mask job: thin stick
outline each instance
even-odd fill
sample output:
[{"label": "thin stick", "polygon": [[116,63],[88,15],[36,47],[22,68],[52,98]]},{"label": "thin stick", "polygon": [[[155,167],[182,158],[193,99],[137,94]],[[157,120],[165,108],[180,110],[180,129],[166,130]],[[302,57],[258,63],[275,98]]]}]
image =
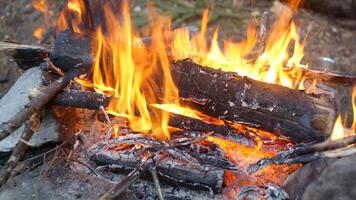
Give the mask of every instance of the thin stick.
[{"label": "thin stick", "polygon": [[150,172],[154,181],[158,196],[159,200],[164,200],[164,199],[161,189],[159,180],[157,175],[156,168],[152,168],[151,170],[150,168]]},{"label": "thin stick", "polygon": [[9,136],[12,132],[16,130],[35,113],[39,113],[47,103],[51,101],[63,88],[67,86],[72,79],[79,75],[83,73],[82,68],[73,67],[73,69],[65,74],[64,76],[52,83],[48,86],[37,96],[30,101],[21,112],[18,113],[14,116],[8,121],[0,125],[0,141]]},{"label": "thin stick", "polygon": [[[253,173],[269,165],[274,164],[284,164],[301,163],[305,163],[310,162],[317,159],[325,157],[341,157],[348,156],[356,152],[351,150],[347,150],[347,148],[355,148],[356,140],[356,135],[347,137],[336,140],[328,140],[320,143],[312,144],[306,144],[302,146],[298,145],[298,146],[278,154],[272,158],[264,158],[260,160],[254,164],[250,165],[247,169],[248,173]],[[353,145],[350,147],[348,146]]]},{"label": "thin stick", "polygon": [[150,169],[153,168],[154,164],[153,157],[151,156],[148,156],[144,157],[141,163],[123,179],[101,197],[100,200],[111,200],[118,199],[119,195],[123,192],[130,186],[139,179],[141,175]]},{"label": "thin stick", "polygon": [[[24,131],[21,137],[11,155],[4,169],[1,173],[0,178],[0,188],[5,184],[10,177],[12,173],[18,162],[24,154],[26,151],[28,146],[26,142],[28,141],[30,140],[34,133],[36,128],[38,127],[39,119],[38,114],[35,114],[31,116],[31,117],[25,124]],[[25,142],[22,141],[27,141]]]}]

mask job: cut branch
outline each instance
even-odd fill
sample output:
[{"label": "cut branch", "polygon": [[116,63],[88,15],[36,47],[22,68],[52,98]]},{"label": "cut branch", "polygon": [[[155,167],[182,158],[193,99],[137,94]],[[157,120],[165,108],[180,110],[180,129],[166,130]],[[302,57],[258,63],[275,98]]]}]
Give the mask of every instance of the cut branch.
[{"label": "cut branch", "polygon": [[[170,113],[169,126],[175,127],[183,130],[194,131],[199,131],[212,132],[216,135],[229,139],[236,142],[251,146],[257,145],[250,139],[237,132],[237,130],[228,126],[224,124],[216,124],[207,122],[203,120],[177,114]],[[68,107],[85,108],[90,109],[100,109],[100,107],[107,107],[110,101],[113,97],[89,91],[85,91],[71,90],[71,91],[59,93],[51,102],[51,105],[61,106]],[[150,109],[158,109],[154,107],[150,107]]]},{"label": "cut branch", "polygon": [[0,141],[8,136],[17,129],[34,114],[40,112],[46,104],[52,100],[63,88],[67,86],[70,81],[84,72],[84,68],[73,68],[72,70],[66,73],[63,77],[52,83],[48,86],[37,96],[32,99],[25,107],[22,111],[18,113],[14,116],[8,121],[0,125]]},{"label": "cut branch", "polygon": [[355,145],[356,143],[356,135],[351,136],[336,140],[329,140],[319,143],[311,143],[303,145],[298,145],[286,151],[284,151],[272,158],[265,158],[260,160],[254,164],[250,165],[247,171],[250,173],[253,173],[269,165],[274,164],[282,164],[305,163],[310,162],[320,158],[330,157],[342,157],[351,155],[356,153]]},{"label": "cut branch", "polygon": [[10,177],[12,173],[18,162],[24,154],[26,151],[28,146],[27,143],[31,138],[35,132],[36,126],[38,127],[39,120],[39,116],[35,113],[25,124],[24,132],[23,133],[21,137],[11,155],[6,165],[1,173],[0,178],[0,188],[5,184]]}]

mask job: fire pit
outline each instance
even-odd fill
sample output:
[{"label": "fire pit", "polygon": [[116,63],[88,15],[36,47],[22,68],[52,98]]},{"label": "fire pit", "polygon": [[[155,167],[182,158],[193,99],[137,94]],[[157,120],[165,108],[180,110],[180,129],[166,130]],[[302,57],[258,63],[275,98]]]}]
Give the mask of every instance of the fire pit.
[{"label": "fire pit", "polygon": [[[51,131],[61,141],[60,148],[69,164],[70,170],[57,167],[57,180],[85,174],[86,188],[98,186],[96,195],[88,198],[113,199],[221,199],[297,199],[306,189],[308,173],[316,177],[309,179],[314,181],[323,169],[318,169],[322,161],[327,166],[331,160],[355,155],[356,136],[355,103],[356,87],[353,91],[354,123],[350,126],[344,125],[335,102],[335,86],[354,85],[355,75],[311,69],[303,59],[304,44],[298,33],[293,17],[300,2],[292,1],[285,5],[279,3],[275,5],[273,27],[267,24],[273,14],[265,12],[259,22],[248,27],[246,40],[242,42],[220,39],[218,28],[210,35],[208,29],[210,9],[203,10],[200,30],[195,32],[185,27],[172,28],[170,17],[159,14],[152,4],[148,5],[148,24],[141,29],[136,29],[131,21],[128,1],[111,2],[68,0],[61,12],[54,32],[55,40],[51,48],[0,41],[0,49],[6,52],[25,72],[10,92],[1,100],[9,101],[16,96],[16,87],[25,94],[18,103],[0,108],[6,115],[0,119],[0,140],[10,145],[9,149],[13,151],[0,176],[0,186],[5,187],[10,177],[16,175],[17,164],[29,146],[39,146],[49,141],[37,136],[49,132],[48,127],[56,127]],[[306,180],[301,183],[294,180],[298,173]],[[41,35],[39,28],[34,34]],[[14,134],[20,135],[13,141]],[[225,48],[220,48],[222,40]],[[48,155],[51,151],[39,155]],[[27,160],[36,160],[36,156]]]}]

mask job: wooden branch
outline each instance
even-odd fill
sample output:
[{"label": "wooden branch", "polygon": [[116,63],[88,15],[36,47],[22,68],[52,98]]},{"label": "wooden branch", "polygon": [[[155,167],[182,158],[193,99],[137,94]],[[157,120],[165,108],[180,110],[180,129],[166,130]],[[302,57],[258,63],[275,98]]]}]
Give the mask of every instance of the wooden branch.
[{"label": "wooden branch", "polygon": [[[224,124],[216,124],[208,122],[203,120],[177,114],[170,113],[169,126],[179,128],[183,130],[194,131],[201,131],[212,132],[217,136],[221,136],[237,143],[244,144],[250,146],[254,146],[256,145],[254,141],[246,137],[240,133],[236,130]],[[66,92],[64,91],[58,94],[50,103],[57,106],[71,107],[93,109],[100,109],[100,106],[107,107],[113,97],[112,97],[94,92],[86,91],[71,90]],[[150,109],[159,109],[154,107],[150,107]]]},{"label": "wooden branch", "polygon": [[331,157],[342,157],[351,155],[356,153],[355,145],[356,143],[356,135],[351,136],[336,140],[330,140],[319,143],[312,144],[298,145],[286,151],[280,153],[272,158],[264,158],[260,160],[254,164],[250,165],[247,171],[250,173],[253,173],[269,165],[274,164],[282,164],[305,163],[310,162],[320,158]]},{"label": "wooden branch", "polygon": [[29,117],[36,113],[39,113],[47,103],[51,101],[63,88],[67,86],[70,81],[74,78],[85,72],[85,68],[73,68],[72,70],[66,73],[63,77],[52,83],[48,86],[39,94],[30,101],[21,112],[18,113],[5,123],[0,124],[0,141],[8,136],[14,131],[20,127],[23,123],[29,119]]},{"label": "wooden branch", "polygon": [[26,151],[28,146],[27,143],[31,138],[33,135],[35,131],[36,127],[38,127],[39,122],[39,118],[38,114],[35,114],[31,116],[31,117],[25,124],[24,132],[23,133],[21,137],[13,151],[9,159],[1,173],[0,178],[0,188],[5,184],[10,177],[19,160],[20,160]]}]

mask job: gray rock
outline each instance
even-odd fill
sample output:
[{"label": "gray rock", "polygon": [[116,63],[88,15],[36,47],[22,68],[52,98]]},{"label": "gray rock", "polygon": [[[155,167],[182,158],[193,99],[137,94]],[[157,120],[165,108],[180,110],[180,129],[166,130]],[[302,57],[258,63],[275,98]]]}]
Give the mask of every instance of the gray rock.
[{"label": "gray rock", "polygon": [[[0,99],[0,124],[7,121],[16,114],[22,110],[29,101],[29,97],[34,91],[39,90],[42,85],[42,70],[37,67],[28,70],[18,79],[14,85],[5,96]],[[43,113],[41,125],[38,131],[34,135],[32,139],[28,142],[34,147],[37,147],[45,143],[51,142],[55,142],[59,140],[58,129],[58,125],[52,114],[47,111]],[[9,136],[0,142],[0,152],[6,152],[11,151],[18,141],[23,131],[23,126],[17,130]]]}]

